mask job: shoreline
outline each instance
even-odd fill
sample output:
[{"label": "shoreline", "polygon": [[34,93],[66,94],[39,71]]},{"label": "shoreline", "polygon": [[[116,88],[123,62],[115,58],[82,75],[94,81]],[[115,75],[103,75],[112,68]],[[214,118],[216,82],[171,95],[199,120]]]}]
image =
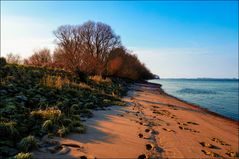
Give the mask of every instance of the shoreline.
[{"label": "shoreline", "polygon": [[160,88],[162,92],[168,96],[169,96],[176,99],[180,101],[188,104],[192,106],[193,107],[199,108],[200,109],[212,115],[222,118],[229,120],[232,122],[234,122],[239,123],[239,121],[236,120],[218,113],[210,110],[208,108],[204,108],[201,106],[197,104],[186,101],[173,95],[169,94],[164,90],[161,88],[163,86],[160,84],[148,82],[147,81],[144,83],[153,84],[151,85],[156,85]]},{"label": "shoreline", "polygon": [[84,122],[87,130],[85,134],[80,134],[72,133],[63,138],[55,137],[51,139],[45,137],[44,140],[48,142],[53,141],[61,145],[62,149],[56,149],[54,153],[50,152],[46,149],[40,152],[35,150],[34,155],[35,158],[78,158],[82,157],[93,158],[138,158],[140,157],[145,158],[149,157],[162,158],[204,158],[221,156],[224,157],[232,157],[238,155],[238,123],[232,121],[210,113],[194,105],[185,102],[165,93],[158,85],[147,83],[136,83],[129,86],[130,87],[128,95],[122,99],[129,104],[126,106],[113,106],[109,107],[104,110],[95,110],[93,118],[87,118]]}]

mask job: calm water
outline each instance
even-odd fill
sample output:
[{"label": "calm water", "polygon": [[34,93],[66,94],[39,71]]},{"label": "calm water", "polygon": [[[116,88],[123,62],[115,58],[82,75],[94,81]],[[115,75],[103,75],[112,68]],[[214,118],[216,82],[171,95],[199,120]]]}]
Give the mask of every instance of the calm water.
[{"label": "calm water", "polygon": [[184,100],[199,105],[212,111],[236,120],[239,121],[238,107],[238,91],[239,87],[238,84],[238,80],[211,79],[161,79],[159,80],[149,80],[149,82],[162,84],[162,87],[167,93]]}]

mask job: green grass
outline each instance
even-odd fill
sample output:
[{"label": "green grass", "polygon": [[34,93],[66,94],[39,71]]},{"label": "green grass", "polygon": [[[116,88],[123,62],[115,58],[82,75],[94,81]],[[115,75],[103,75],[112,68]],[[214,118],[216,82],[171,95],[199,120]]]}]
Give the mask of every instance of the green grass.
[{"label": "green grass", "polygon": [[0,127],[0,158],[10,157],[11,153],[4,152],[7,150],[11,150],[21,152],[26,152],[30,151],[37,146],[37,140],[47,134],[60,136],[64,136],[71,132],[83,133],[86,131],[81,122],[81,117],[92,117],[92,111],[98,107],[102,108],[112,105],[124,105],[120,98],[126,93],[126,82],[118,78],[103,78],[98,76],[87,78],[85,83],[75,75],[63,70],[40,67],[27,66],[11,64],[6,64],[2,63],[0,71]]}]

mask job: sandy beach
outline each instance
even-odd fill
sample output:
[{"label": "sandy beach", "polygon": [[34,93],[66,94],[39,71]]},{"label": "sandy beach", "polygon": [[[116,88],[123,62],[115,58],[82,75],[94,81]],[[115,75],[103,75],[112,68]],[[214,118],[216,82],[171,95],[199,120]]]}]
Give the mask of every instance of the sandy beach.
[{"label": "sandy beach", "polygon": [[238,122],[230,120],[214,114],[194,105],[184,102],[166,94],[161,90],[159,86],[152,84],[135,84],[130,87],[129,95],[122,100],[128,102],[127,106],[114,106],[106,108],[106,110],[100,110],[94,111],[94,116],[84,121],[88,131],[84,134],[73,134],[68,135],[64,138],[55,137],[50,139],[46,137],[42,138],[42,142],[48,143],[51,147],[41,148],[34,152],[34,157],[39,158],[193,158],[232,157],[237,155],[238,151]]}]

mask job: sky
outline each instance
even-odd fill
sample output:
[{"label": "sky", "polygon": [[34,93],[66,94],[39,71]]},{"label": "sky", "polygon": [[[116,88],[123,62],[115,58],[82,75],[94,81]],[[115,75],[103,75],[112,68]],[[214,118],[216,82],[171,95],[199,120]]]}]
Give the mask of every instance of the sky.
[{"label": "sky", "polygon": [[111,26],[115,33],[121,37],[122,44],[136,55],[153,73],[158,75],[163,78],[196,78],[200,77],[217,78],[238,78],[238,1],[136,1],[103,1],[99,2],[95,1],[14,1],[1,1],[1,55],[4,56],[9,53],[18,54],[25,58],[30,56],[34,51],[46,47],[52,50],[56,47],[55,40],[53,33],[59,26],[68,24],[73,25],[82,24],[88,20],[99,21],[107,24]]}]

